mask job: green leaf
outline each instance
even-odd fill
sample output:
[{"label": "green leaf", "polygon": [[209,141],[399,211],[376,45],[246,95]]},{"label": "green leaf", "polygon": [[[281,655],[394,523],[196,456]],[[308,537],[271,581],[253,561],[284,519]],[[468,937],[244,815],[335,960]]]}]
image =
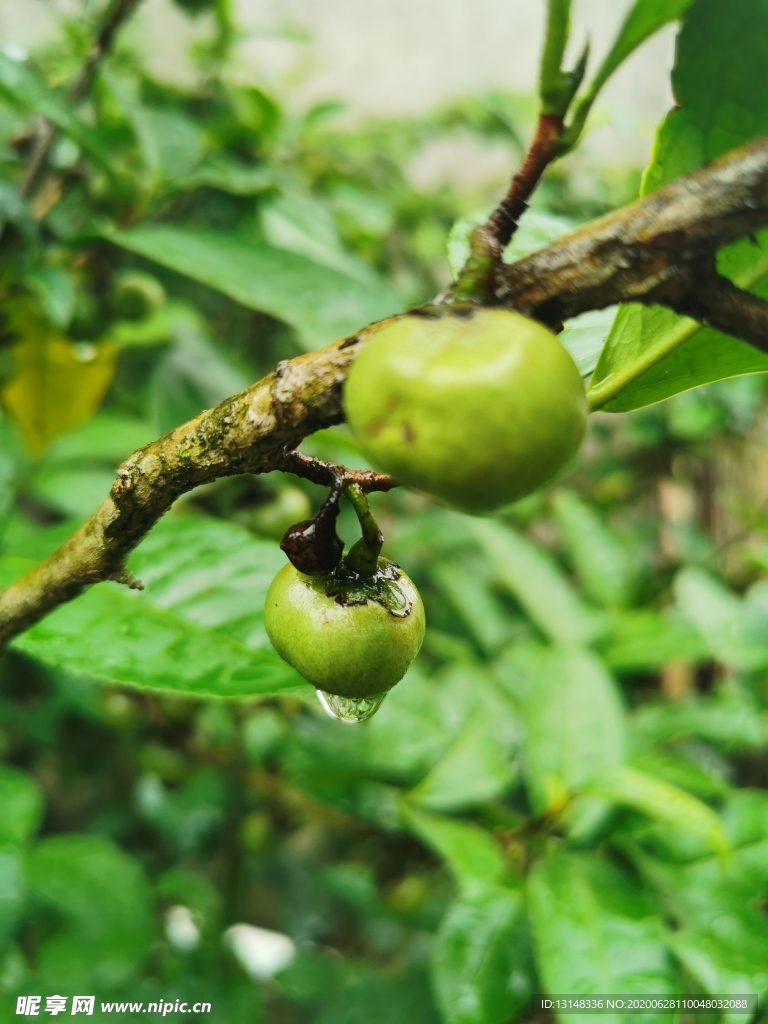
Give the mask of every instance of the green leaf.
[{"label": "green leaf", "polygon": [[364,283],[370,283],[373,275],[370,268],[356,257],[345,251],[333,219],[327,207],[310,194],[287,188],[282,194],[258,204],[260,224],[266,241],[277,248],[290,251],[306,257],[316,263],[328,266]]},{"label": "green leaf", "polygon": [[636,0],[628,13],[611,48],[603,60],[590,86],[590,92],[597,93],[608,79],[637,47],[665,25],[680,18],[691,4],[692,0]]},{"label": "green leaf", "polygon": [[564,542],[580,583],[590,598],[607,607],[625,605],[630,598],[632,587],[632,571],[625,546],[604,522],[602,517],[575,492],[560,488],[556,493],[553,502],[554,513]]},{"label": "green leaf", "polygon": [[[447,758],[445,768],[450,775],[450,766],[473,741],[480,728],[473,725],[470,737],[464,742],[461,737],[476,716],[484,721],[483,733],[485,740],[493,749],[504,753],[504,780],[510,775],[510,753],[519,745],[519,723],[510,711],[506,696],[500,693],[495,676],[484,666],[468,661],[448,665],[440,672],[429,671],[418,658],[402,682],[391,690],[382,709],[366,727],[364,734],[365,742],[355,747],[353,761],[356,773],[367,772],[374,778],[385,779],[410,787],[418,783],[443,759]],[[501,785],[497,768],[490,773],[481,772],[483,792]],[[336,733],[330,748],[330,757],[338,759],[340,739]],[[471,780],[464,780],[463,799],[469,799],[473,784]],[[444,799],[450,800],[450,794],[443,792]],[[438,789],[432,795],[438,800]]]},{"label": "green leaf", "polygon": [[432,956],[432,981],[436,999],[446,1024],[504,1024],[514,1018],[530,998],[532,983],[530,942],[521,894],[517,891],[487,884],[476,886],[451,905],[443,919],[435,939]]},{"label": "green leaf", "polygon": [[104,838],[84,834],[47,838],[34,847],[28,861],[29,886],[38,900],[58,912],[66,923],[40,951],[40,969],[48,981],[75,985],[80,975],[106,987],[121,983],[137,969],[149,953],[154,937],[151,910],[151,891],[139,864]]},{"label": "green leaf", "polygon": [[25,843],[37,830],[42,817],[43,805],[42,794],[39,787],[28,774],[10,766],[1,766],[0,771],[0,845]]},{"label": "green leaf", "polygon": [[364,747],[355,751],[356,764],[376,778],[384,778],[411,786],[426,774],[460,733],[467,701],[462,672],[426,673],[418,658],[402,682],[391,690],[381,710],[366,727]]},{"label": "green leaf", "polygon": [[285,563],[285,557],[274,542],[256,538],[240,527],[213,518],[176,516],[162,520],[131,556],[129,567],[145,584],[147,596],[156,607],[173,611],[195,625],[215,630],[252,648],[273,652],[263,625],[263,602],[274,575]]},{"label": "green leaf", "polygon": [[64,465],[49,466],[37,475],[29,491],[34,497],[52,510],[63,513],[74,520],[83,521],[100,505],[112,487],[115,477],[114,469],[101,466]]},{"label": "green leaf", "polygon": [[[761,1003],[768,989],[768,941],[766,937],[764,917],[746,907],[731,907],[712,922],[681,931],[671,938],[670,946],[687,970],[708,993],[729,995],[758,994]],[[724,1012],[724,1019],[743,1023],[744,1013]]]},{"label": "green leaf", "polygon": [[128,417],[114,411],[101,411],[79,428],[53,444],[48,454],[48,463],[61,464],[76,461],[99,461],[115,467],[135,450],[151,442],[155,436],[148,422]]},{"label": "green leaf", "polygon": [[[59,608],[14,641],[14,647],[47,663],[101,681],[154,690],[201,696],[254,696],[276,693],[300,683],[302,679],[273,652],[264,633],[262,611],[267,587],[283,560],[276,545],[253,539],[242,529],[214,520],[171,517],[160,523],[131,559],[131,569],[145,581],[146,591],[140,594],[111,583],[100,584],[74,601]],[[9,564],[8,577],[18,574],[19,565]]]},{"label": "green leaf", "polygon": [[180,182],[174,182],[175,189],[187,191],[198,188],[211,188],[239,196],[252,196],[278,187],[281,183],[281,175],[278,169],[267,164],[253,164],[238,160],[230,155],[222,152],[208,155],[195,170]]},{"label": "green leaf", "polygon": [[[575,220],[533,208],[526,211],[520,221],[520,225],[504,253],[505,262],[513,262],[551,243],[574,230],[579,224]],[[492,208],[467,215],[455,222],[449,234],[447,244],[447,253],[450,269],[454,278],[458,275],[470,254],[470,237],[473,229],[486,221],[492,212]]]},{"label": "green leaf", "polygon": [[671,703],[647,704],[637,710],[633,717],[633,728],[645,742],[660,743],[691,738],[699,738],[724,751],[759,749],[768,745],[768,719],[754,704],[727,690],[714,698],[702,698]]},{"label": "green leaf", "polygon": [[322,1011],[313,1018],[313,1024],[403,1024],[407,1021],[422,1024],[441,1024],[421,965],[402,968],[390,967],[375,968],[365,962],[356,963],[346,960],[344,966],[344,981],[330,998],[325,1000]]},{"label": "green leaf", "polygon": [[703,837],[714,851],[724,855],[729,846],[719,817],[712,809],[690,794],[663,780],[646,774],[633,768],[623,766],[593,780],[587,792],[607,800],[614,804],[634,809],[650,818],[675,828]]},{"label": "green leaf", "polygon": [[270,314],[295,328],[306,347],[311,348],[344,336],[372,322],[399,311],[399,303],[393,291],[371,270],[366,282],[256,238],[247,240],[232,235],[207,230],[165,225],[141,225],[127,230],[103,229],[103,238],[223,293],[246,307]]},{"label": "green leaf", "polygon": [[[723,802],[721,821],[729,848],[727,858],[722,857],[703,844],[679,843],[679,833],[668,829],[656,835],[663,836],[662,849],[667,860],[660,862],[648,855],[646,847],[633,844],[627,846],[639,867],[655,881],[678,911],[700,914],[708,914],[708,894],[715,890],[731,899],[738,892],[743,903],[756,901],[768,894],[768,794],[762,789],[731,790]],[[686,885],[680,886],[677,879],[678,870],[681,865],[686,867]]]},{"label": "green leaf", "polygon": [[450,603],[454,611],[463,621],[469,633],[484,653],[495,653],[511,636],[512,631],[508,609],[504,605],[501,598],[491,585],[490,573],[484,560],[476,558],[463,563],[436,560],[429,565],[429,575]]},{"label": "green leaf", "polygon": [[105,584],[54,613],[14,642],[15,648],[53,666],[90,677],[102,683],[113,683],[144,689],[188,695],[233,697],[272,694],[301,681],[275,655],[253,650],[212,630],[196,627],[184,618],[154,607],[144,600],[121,591],[114,584]]},{"label": "green leaf", "polygon": [[[746,801],[736,793],[733,805],[741,805],[734,817],[751,817],[752,831],[735,831],[732,810],[729,831],[736,846],[726,860],[710,857],[682,865],[661,862],[636,849],[632,853],[648,882],[658,890],[677,927],[668,940],[670,947],[693,978],[710,994],[757,994],[762,999],[768,990],[768,934],[760,904],[768,894],[768,839],[765,795],[748,793]],[[743,1015],[723,1014],[730,1021],[744,1020]]]},{"label": "green leaf", "polygon": [[[724,824],[731,844],[736,850],[734,857],[738,858],[743,849],[751,844],[768,844],[768,792],[763,789],[740,789],[732,791],[724,811]],[[760,865],[760,876],[764,888],[768,878],[767,872],[768,861],[763,861]]]},{"label": "green leaf", "polygon": [[679,756],[662,749],[633,749],[630,759],[631,767],[647,775],[660,778],[678,788],[692,793],[703,800],[723,798],[729,791],[729,785],[718,771],[719,766],[702,765],[684,756]]},{"label": "green leaf", "polygon": [[0,539],[5,526],[5,521],[13,505],[15,494],[17,471],[17,455],[15,450],[18,447],[10,421],[0,410]]},{"label": "green leaf", "polygon": [[488,832],[475,824],[430,814],[415,807],[405,798],[401,803],[403,820],[412,832],[444,860],[462,887],[479,882],[491,882],[501,879],[506,872],[505,862],[499,847]]},{"label": "green leaf", "polygon": [[434,767],[411,793],[411,798],[423,807],[444,812],[463,810],[498,797],[511,787],[515,774],[512,762],[513,752],[490,727],[487,710],[481,703],[460,734]]},{"label": "green leaf", "polygon": [[724,664],[746,671],[762,669],[768,664],[768,603],[757,600],[741,600],[730,592],[712,576],[703,570],[691,567],[681,571],[675,579],[674,590],[678,607],[696,627],[714,657]]},{"label": "green leaf", "polygon": [[[662,921],[646,892],[632,877],[609,861],[595,854],[585,855],[554,851],[537,862],[530,873],[527,889],[528,905],[538,971],[547,992],[554,994],[671,994],[677,991],[677,981],[664,946],[664,931]],[[666,1016],[650,1012],[639,1017],[645,1022],[669,1020]],[[621,1024],[623,1015],[605,1014],[600,1017],[607,1024]],[[581,1016],[560,1012],[560,1021],[581,1024]]]},{"label": "green leaf", "polygon": [[532,679],[523,706],[525,733],[523,752],[524,770],[529,796],[534,812],[539,813],[556,808],[569,795],[580,791],[596,775],[621,763],[624,755],[625,733],[620,697],[614,682],[598,660],[586,651],[549,649],[536,661],[531,661],[531,668],[536,674]]},{"label": "green leaf", "polygon": [[204,142],[202,133],[195,121],[178,111],[152,109],[137,105],[132,112],[132,123],[139,139],[146,164],[156,179],[174,182],[187,177],[199,165],[204,153]]},{"label": "green leaf", "polygon": [[609,668],[619,673],[654,670],[674,661],[686,661],[697,663],[709,660],[709,649],[698,631],[675,608],[660,611],[644,610],[623,611],[613,619],[611,631],[598,645],[600,653]]},{"label": "green leaf", "polygon": [[26,886],[24,868],[21,851],[12,847],[0,847],[0,952],[12,937],[24,911],[26,896]]},{"label": "green leaf", "polygon": [[190,856],[198,852],[219,828],[226,812],[227,800],[226,786],[222,777],[209,768],[201,768],[188,777],[180,788],[172,790],[166,789],[156,775],[145,775],[140,779],[135,792],[136,804],[142,818],[162,836],[169,847],[179,854]]},{"label": "green leaf", "polygon": [[45,316],[52,326],[66,332],[75,309],[76,297],[76,286],[72,273],[67,269],[54,266],[38,266],[27,273],[24,277],[24,283],[39,297]]},{"label": "green leaf", "polygon": [[0,96],[17,108],[29,114],[35,114],[44,117],[75,142],[110,175],[114,175],[112,155],[95,132],[82,123],[72,110],[71,104],[44,86],[30,68],[0,51]]},{"label": "green leaf", "polygon": [[[689,9],[679,37],[673,84],[677,105],[660,127],[653,160],[647,171],[642,191],[648,192],[768,130],[768,103],[762,86],[764,58],[762,41],[768,31],[768,7],[753,0],[734,0],[726,6],[716,0],[699,0]],[[621,308],[600,359],[589,391],[592,406],[610,411],[626,411],[657,402],[678,392],[726,377],[768,370],[768,358],[745,344],[662,309],[630,305]],[[755,242],[745,239],[720,254],[719,269],[743,288],[755,288],[764,297],[768,297],[766,240],[763,234]]]},{"label": "green leaf", "polygon": [[[587,394],[592,408],[610,412],[626,412],[658,402],[684,391],[723,379],[768,370],[768,357],[746,344],[661,308],[628,305],[620,307]],[[751,288],[768,270],[768,264],[761,255],[761,261],[749,275],[736,280],[741,286],[752,290],[763,298],[768,298],[768,283],[762,281],[757,287]],[[628,381],[619,388],[616,384],[624,378]]]},{"label": "green leaf", "polygon": [[508,527],[492,521],[476,519],[468,521],[467,526],[485,552],[499,584],[513,596],[543,633],[557,642],[588,644],[601,630],[602,624],[595,612],[581,601],[552,558]]},{"label": "green leaf", "polygon": [[582,376],[587,376],[593,373],[617,312],[617,307],[613,306],[600,310],[590,311],[567,321],[563,331],[558,335],[558,339],[569,352]]}]

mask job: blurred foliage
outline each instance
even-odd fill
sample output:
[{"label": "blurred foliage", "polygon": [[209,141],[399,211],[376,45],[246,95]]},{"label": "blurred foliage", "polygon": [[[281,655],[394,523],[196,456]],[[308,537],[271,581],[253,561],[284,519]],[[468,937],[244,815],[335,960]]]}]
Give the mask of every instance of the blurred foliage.
[{"label": "blurred foliage", "polygon": [[[108,1001],[208,1001],[226,1024],[499,1023],[525,1018],[531,992],[734,993],[768,992],[768,690],[768,535],[764,378],[747,375],[623,417],[595,417],[582,459],[564,484],[521,503],[498,520],[469,520],[410,493],[375,498],[390,556],[403,563],[424,594],[430,626],[422,655],[370,723],[350,730],[324,717],[312,693],[270,650],[260,622],[264,593],[282,559],[275,538],[322,500],[316,488],[277,475],[223,481],[186,496],[135,553],[130,566],[147,586],[141,595],[104,583],[18,638],[0,664],[0,1015],[11,1020],[18,994],[91,994]],[[70,534],[103,498],[122,457],[298,352],[429,297],[445,283],[450,228],[489,200],[443,187],[415,192],[407,168],[426,144],[458,133],[508,143],[512,165],[528,127],[529,103],[497,93],[454,103],[429,118],[351,125],[331,103],[298,114],[261,89],[235,83],[226,66],[234,31],[225,2],[183,2],[192,18],[213,6],[214,36],[197,47],[198,83],[183,90],[156,82],[124,41],[102,70],[90,99],[73,109],[62,92],[86,56],[91,30],[80,20],[63,23],[60,36],[28,61],[0,54],[0,188],[3,336],[0,352],[0,582],[9,582]],[[599,170],[576,186],[556,167],[515,245],[532,246],[630,196],[634,175]],[[47,176],[25,197],[20,186],[34,140],[33,112],[42,112],[60,129]],[[587,374],[611,322],[600,314],[568,326],[567,342]],[[308,439],[306,451],[361,466],[351,438],[340,427]],[[451,259],[461,259],[461,229],[451,237]],[[355,525],[345,512],[340,529],[350,541]],[[639,4],[654,19],[661,5]]]}]

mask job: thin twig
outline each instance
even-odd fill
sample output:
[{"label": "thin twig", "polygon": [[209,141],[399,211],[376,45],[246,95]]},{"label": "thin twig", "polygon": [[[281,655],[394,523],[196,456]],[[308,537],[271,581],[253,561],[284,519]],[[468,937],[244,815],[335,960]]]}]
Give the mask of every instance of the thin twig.
[{"label": "thin twig", "polygon": [[505,249],[517,228],[520,218],[527,208],[531,196],[549,165],[561,153],[558,144],[563,128],[563,118],[553,114],[541,114],[538,120],[536,132],[520,169],[513,178],[508,191],[485,225],[487,233],[494,242],[499,254]]},{"label": "thin twig", "polygon": [[[87,57],[77,76],[68,91],[67,98],[70,104],[75,105],[88,96],[100,64],[111,48],[119,30],[139,5],[142,0],[111,0],[103,21],[97,32]],[[36,187],[45,170],[50,152],[57,135],[57,129],[50,121],[42,120],[23,178],[19,187],[19,194],[23,197],[28,196]]]},{"label": "thin twig", "polygon": [[275,467],[316,484],[341,490],[349,485],[358,485],[364,493],[389,491],[398,485],[393,478],[386,474],[369,471],[357,471],[310,456],[295,450],[285,452],[280,459],[280,465]]},{"label": "thin twig", "polygon": [[565,120],[585,73],[589,52],[588,41],[574,68],[568,72],[562,66],[570,32],[570,16],[571,0],[548,0],[544,44],[540,65],[539,88],[540,110],[535,133],[519,171],[514,176],[507,193],[481,230],[493,254],[499,260],[515,231],[533,193],[549,165],[566,151],[565,138]]}]

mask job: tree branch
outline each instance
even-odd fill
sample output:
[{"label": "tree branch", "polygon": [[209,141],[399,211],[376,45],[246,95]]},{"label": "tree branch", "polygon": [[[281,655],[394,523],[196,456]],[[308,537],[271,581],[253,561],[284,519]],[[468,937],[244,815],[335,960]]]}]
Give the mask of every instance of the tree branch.
[{"label": "tree branch", "polygon": [[280,464],[274,467],[319,485],[341,490],[348,486],[359,486],[364,493],[376,491],[389,491],[397,485],[393,478],[386,474],[369,471],[355,471],[343,466],[326,462],[318,458],[309,456],[297,451],[286,451],[280,460]]},{"label": "tree branch", "polygon": [[760,351],[768,353],[768,302],[736,286],[711,268],[697,275],[693,272],[688,275],[682,273],[673,280],[668,288],[662,289],[665,296],[664,304],[679,314],[691,318],[726,334],[738,337]]},{"label": "tree branch", "polygon": [[[701,293],[702,268],[713,268],[717,250],[768,225],[768,137],[764,137],[691,174],[678,179],[637,202],[593,222],[553,244],[514,263],[497,267],[495,293],[497,301],[551,325],[590,310],[600,309],[624,301],[667,305],[677,310]],[[721,289],[709,298],[708,316],[715,316],[717,304],[726,297]],[[736,326],[729,324],[728,332],[741,337]],[[754,344],[754,331],[742,339]]]},{"label": "tree branch", "polygon": [[[713,275],[715,250],[768,224],[768,138],[764,138],[624,209],[606,217],[513,264],[496,267],[495,301],[552,324],[583,312],[627,300],[665,304],[680,312],[690,313],[764,350],[768,336],[768,304]],[[109,497],[85,525],[56,552],[19,581],[0,593],[0,642],[7,641],[95,582],[121,577],[126,558],[179,495],[219,477],[281,469],[296,472],[296,457],[290,454],[306,435],[342,421],[341,388],[353,360],[377,328],[372,326],[351,337],[278,365],[275,371],[256,384],[133,454],[120,468]]]}]

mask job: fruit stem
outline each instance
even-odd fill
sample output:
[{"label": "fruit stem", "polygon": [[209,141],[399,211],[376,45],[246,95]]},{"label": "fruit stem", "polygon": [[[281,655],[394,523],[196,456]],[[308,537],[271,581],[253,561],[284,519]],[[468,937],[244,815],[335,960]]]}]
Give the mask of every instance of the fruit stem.
[{"label": "fruit stem", "polygon": [[383,536],[376,520],[373,515],[367,498],[361,486],[355,483],[344,486],[343,495],[352,506],[360,524],[362,535],[361,539],[353,545],[346,557],[347,563],[356,571],[363,575],[371,575],[375,573],[379,555],[383,545]]},{"label": "fruit stem", "polygon": [[398,484],[386,474],[369,471],[356,471],[340,465],[333,464],[295,450],[283,452],[278,468],[319,485],[333,488],[355,483],[360,485],[364,492],[390,490]]}]

